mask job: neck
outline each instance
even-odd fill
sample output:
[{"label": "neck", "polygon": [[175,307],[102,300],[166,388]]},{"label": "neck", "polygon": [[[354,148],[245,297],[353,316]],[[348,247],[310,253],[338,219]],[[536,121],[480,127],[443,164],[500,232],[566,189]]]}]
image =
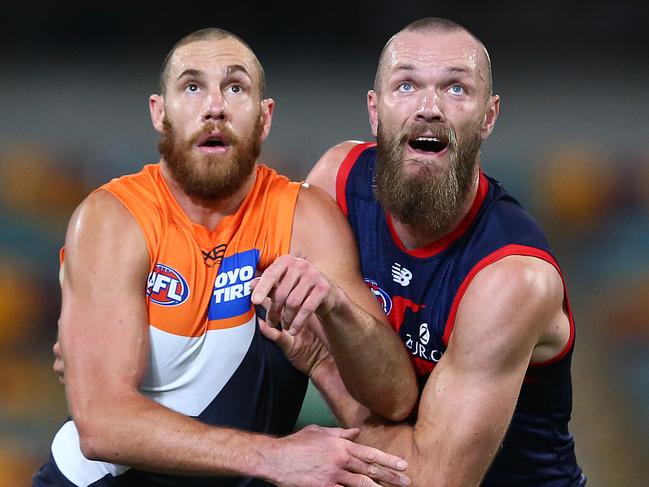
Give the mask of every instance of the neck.
[{"label": "neck", "polygon": [[472,182],[469,190],[459,205],[459,210],[447,225],[437,229],[432,229],[403,223],[392,216],[390,216],[394,229],[404,247],[408,250],[424,247],[444,237],[454,231],[470,211],[478,190],[479,184],[479,165],[476,164],[472,178]]},{"label": "neck", "polygon": [[161,160],[161,173],[173,196],[192,223],[198,224],[207,228],[208,230],[213,231],[221,220],[226,216],[234,214],[239,208],[254,184],[256,177],[256,170],[253,170],[240,187],[233,195],[226,198],[211,200],[206,200],[190,196],[186,193],[173,177],[164,160]]}]

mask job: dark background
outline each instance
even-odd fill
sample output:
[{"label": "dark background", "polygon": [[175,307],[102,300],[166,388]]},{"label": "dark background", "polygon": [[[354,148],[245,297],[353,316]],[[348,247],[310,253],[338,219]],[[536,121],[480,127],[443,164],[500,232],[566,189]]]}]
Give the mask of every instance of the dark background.
[{"label": "dark background", "polygon": [[[495,92],[502,96],[500,118],[482,153],[485,170],[502,181],[543,225],[566,274],[578,327],[573,373],[575,394],[573,424],[579,458],[594,486],[646,486],[649,445],[649,166],[649,54],[649,3],[640,1],[594,2],[527,1],[479,2],[343,2],[339,0],[322,3],[181,2],[166,6],[116,2],[90,6],[73,2],[39,5],[20,1],[4,6],[0,19],[0,485],[24,485],[36,466],[45,460],[53,434],[66,415],[64,395],[50,369],[60,298],[57,255],[71,211],[90,190],[108,179],[157,160],[157,138],[148,118],[147,96],[157,89],[158,68],[169,48],[185,34],[210,25],[225,28],[247,40],[266,69],[268,93],[277,102],[272,133],[263,150],[262,161],[297,179],[303,178],[321,153],[333,144],[349,138],[370,139],[364,100],[382,47],[390,36],[414,19],[435,15],[457,20],[484,41],[492,57]],[[331,421],[315,395],[311,393],[301,421]]]}]

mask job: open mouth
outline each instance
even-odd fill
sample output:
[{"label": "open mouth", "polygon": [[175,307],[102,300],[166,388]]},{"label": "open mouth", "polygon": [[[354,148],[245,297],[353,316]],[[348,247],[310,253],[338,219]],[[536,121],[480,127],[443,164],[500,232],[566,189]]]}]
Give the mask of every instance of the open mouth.
[{"label": "open mouth", "polygon": [[206,147],[225,147],[225,145],[223,141],[218,139],[210,139],[201,144],[201,146]]},{"label": "open mouth", "polygon": [[224,148],[228,146],[227,142],[222,136],[218,135],[209,135],[202,140],[198,145],[200,147],[207,147],[211,149]]},{"label": "open mouth", "polygon": [[219,134],[208,134],[199,141],[198,147],[203,148],[210,150],[219,150],[226,149],[229,145],[228,141],[223,135]]},{"label": "open mouth", "polygon": [[441,152],[448,147],[449,143],[447,136],[428,136],[422,135],[408,140],[408,145],[413,149],[420,152],[433,153],[437,153]]}]

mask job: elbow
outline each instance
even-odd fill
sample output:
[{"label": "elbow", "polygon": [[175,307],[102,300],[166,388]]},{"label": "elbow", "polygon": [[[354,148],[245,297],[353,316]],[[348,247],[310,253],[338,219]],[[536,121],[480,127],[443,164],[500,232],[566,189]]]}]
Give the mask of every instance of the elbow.
[{"label": "elbow", "polygon": [[101,433],[97,431],[97,428],[90,427],[76,422],[75,420],[79,435],[79,443],[81,452],[86,459],[96,461],[108,461],[103,442]]},{"label": "elbow", "polygon": [[387,419],[394,422],[399,422],[403,421],[409,417],[415,405],[415,400],[409,401],[411,400],[402,401],[404,400],[400,400],[395,402],[395,403],[383,416]]},{"label": "elbow", "polygon": [[375,413],[392,422],[399,422],[403,421],[409,417],[416,405],[418,396],[417,389],[404,391],[400,390],[395,393],[387,393],[382,396],[388,400],[382,402],[384,404],[378,405],[381,408],[374,410]]},{"label": "elbow", "polygon": [[386,418],[393,421],[399,422],[405,420],[410,416],[417,405],[419,396],[419,392],[416,380],[413,375],[412,380],[408,386],[400,389],[396,395],[388,415]]},{"label": "elbow", "polygon": [[82,414],[77,414],[74,418],[74,422],[78,432],[80,449],[84,457],[89,460],[114,462],[109,447],[109,438],[108,433],[104,427],[105,421],[96,415]]},{"label": "elbow", "polygon": [[80,436],[80,448],[81,452],[86,459],[94,461],[108,461],[98,442],[93,438],[86,436]]}]

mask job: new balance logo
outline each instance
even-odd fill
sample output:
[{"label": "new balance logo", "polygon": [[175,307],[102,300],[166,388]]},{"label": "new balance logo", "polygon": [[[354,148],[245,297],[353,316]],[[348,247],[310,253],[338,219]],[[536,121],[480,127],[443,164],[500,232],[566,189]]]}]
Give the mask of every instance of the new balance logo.
[{"label": "new balance logo", "polygon": [[412,278],[412,272],[406,268],[395,262],[392,267],[392,273],[393,281],[403,286],[408,286]]}]

